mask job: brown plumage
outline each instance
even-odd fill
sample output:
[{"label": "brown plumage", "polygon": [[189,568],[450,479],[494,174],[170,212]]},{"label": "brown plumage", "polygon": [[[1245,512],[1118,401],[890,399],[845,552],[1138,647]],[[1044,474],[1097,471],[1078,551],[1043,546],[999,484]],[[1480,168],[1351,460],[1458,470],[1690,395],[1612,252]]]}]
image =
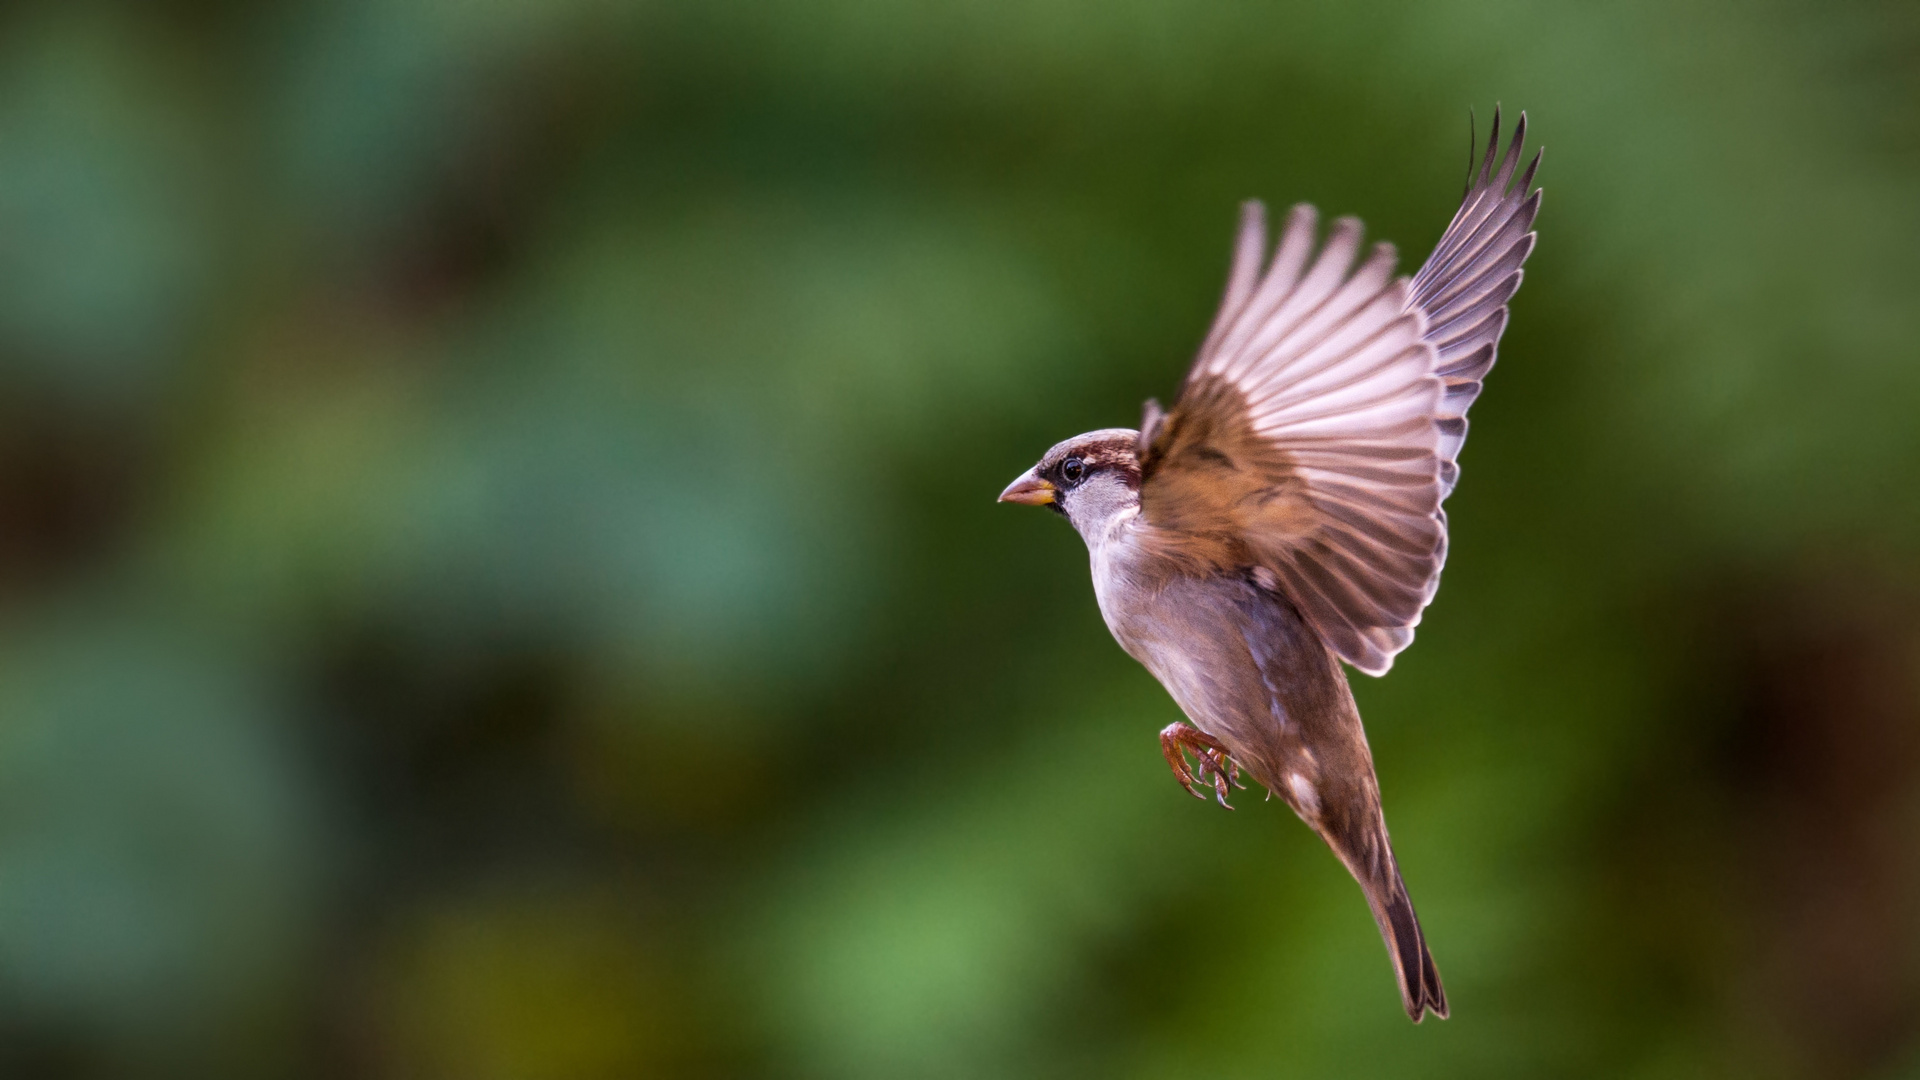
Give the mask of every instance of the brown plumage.
[{"label": "brown plumage", "polygon": [[1064,441],[1002,493],[1002,500],[1050,505],[1068,517],[1088,544],[1099,606],[1117,641],[1163,683],[1192,722],[1162,732],[1162,746],[1179,780],[1198,796],[1210,785],[1223,805],[1242,768],[1281,798],[1324,838],[1362,887],[1392,957],[1409,1016],[1448,1015],[1447,1000],[1391,848],[1365,731],[1339,661],[1378,676],[1406,646],[1436,588],[1448,547],[1443,501],[1456,482],[1467,411],[1490,367],[1533,237],[1540,192],[1529,189],[1539,158],[1513,183],[1526,127],[1524,113],[1497,171],[1498,111],[1487,151],[1447,232],[1415,278],[1395,278],[1393,247],[1379,244],[1356,270],[1362,228],[1356,219],[1339,219],[1319,246],[1312,207],[1294,207],[1269,258],[1263,207],[1247,203],[1223,302],[1171,412],[1149,401],[1140,429],[1105,429]]}]

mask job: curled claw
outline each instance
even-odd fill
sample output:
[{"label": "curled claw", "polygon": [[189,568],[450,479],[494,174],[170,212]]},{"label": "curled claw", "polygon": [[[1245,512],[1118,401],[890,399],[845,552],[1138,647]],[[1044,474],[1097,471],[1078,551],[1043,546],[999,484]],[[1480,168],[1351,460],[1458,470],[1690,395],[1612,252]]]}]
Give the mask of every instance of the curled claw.
[{"label": "curled claw", "polygon": [[[1162,750],[1176,778],[1189,793],[1202,800],[1208,796],[1201,785],[1212,788],[1215,798],[1224,808],[1233,809],[1228,799],[1232,788],[1246,788],[1239,778],[1240,770],[1227,751],[1218,741],[1186,724],[1174,723],[1160,733]],[[1187,759],[1189,752],[1194,760],[1190,768]]]},{"label": "curled claw", "polygon": [[1198,760],[1197,770],[1203,778],[1210,779],[1218,802],[1224,807],[1233,809],[1228,800],[1232,787],[1245,787],[1238,780],[1238,768],[1228,755],[1221,751],[1209,748],[1196,753]]},{"label": "curled claw", "polygon": [[1194,797],[1204,800],[1207,796],[1195,786],[1195,777],[1187,762],[1179,732],[1194,730],[1180,724],[1173,724],[1161,732],[1161,742],[1163,753],[1177,781]]}]

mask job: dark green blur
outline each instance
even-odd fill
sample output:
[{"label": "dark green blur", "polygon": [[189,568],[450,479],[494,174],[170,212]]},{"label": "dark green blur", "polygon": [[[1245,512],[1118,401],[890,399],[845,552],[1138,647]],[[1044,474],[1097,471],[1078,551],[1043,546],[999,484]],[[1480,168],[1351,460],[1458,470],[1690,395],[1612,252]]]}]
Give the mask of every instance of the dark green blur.
[{"label": "dark green blur", "polygon": [[[76,1080],[159,1077],[590,1078],[1920,1077],[1920,9],[1899,2],[1187,4],[1166,0],[305,1],[15,4],[0,15],[0,1076]],[[1247,791],[1232,814],[1179,791],[1153,737],[1178,711],[1102,627],[1080,542],[1056,516],[992,501],[1050,443],[1169,398],[1213,311],[1241,198],[1358,214],[1414,268],[1450,218],[1465,177],[1470,106],[1482,131],[1497,100],[1547,147],[1539,244],[1465,451],[1444,587],[1388,678],[1356,676],[1399,856],[1451,997],[1453,1020],[1408,1025],[1379,939],[1352,880],[1290,812]]]}]

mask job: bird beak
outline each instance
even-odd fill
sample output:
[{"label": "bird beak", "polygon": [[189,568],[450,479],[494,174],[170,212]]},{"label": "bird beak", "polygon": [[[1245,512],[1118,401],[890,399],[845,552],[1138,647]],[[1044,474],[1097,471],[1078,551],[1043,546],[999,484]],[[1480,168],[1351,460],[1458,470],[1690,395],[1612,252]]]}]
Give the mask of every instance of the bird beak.
[{"label": "bird beak", "polygon": [[1055,502],[1056,489],[1053,484],[1036,476],[1033,470],[1029,469],[1006,488],[998,498],[998,502],[1011,502],[1032,505],[1045,505]]}]

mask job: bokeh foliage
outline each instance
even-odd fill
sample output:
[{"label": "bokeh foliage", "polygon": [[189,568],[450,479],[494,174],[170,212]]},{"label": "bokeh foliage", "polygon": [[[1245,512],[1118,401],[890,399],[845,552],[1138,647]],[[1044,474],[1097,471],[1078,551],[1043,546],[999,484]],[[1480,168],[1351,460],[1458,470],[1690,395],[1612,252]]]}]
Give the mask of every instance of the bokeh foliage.
[{"label": "bokeh foliage", "polygon": [[[22,3],[0,15],[0,1068],[19,1077],[278,1076],[454,1077],[1913,1076],[1920,1063],[1920,303],[1920,15],[1895,2],[1206,4],[1150,1],[341,0],[276,4]],[[1216,299],[1238,199],[1358,214],[1416,263],[1450,217],[1465,167],[1467,107],[1525,106],[1547,156],[1540,244],[1465,455],[1446,582],[1413,647],[1384,681],[1356,677],[1402,862],[1448,984],[1455,1019],[1409,1027],[1365,908],[1340,866],[1279,806],[1248,795],[1231,815],[1179,793],[1152,740],[1176,709],[1100,625],[1079,541],[1052,516],[993,505],[992,494],[1057,437],[1133,421],[1143,397],[1170,395]]]}]

